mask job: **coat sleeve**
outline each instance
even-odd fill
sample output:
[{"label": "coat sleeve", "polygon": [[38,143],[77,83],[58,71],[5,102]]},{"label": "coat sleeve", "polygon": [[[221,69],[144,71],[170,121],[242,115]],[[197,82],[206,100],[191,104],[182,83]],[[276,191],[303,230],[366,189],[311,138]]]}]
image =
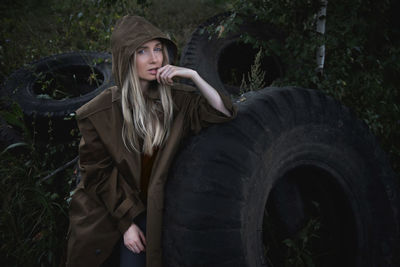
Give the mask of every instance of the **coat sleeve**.
[{"label": "coat sleeve", "polygon": [[82,176],[81,181],[82,185],[87,193],[92,197],[101,201],[109,213],[116,222],[121,233],[123,233],[128,229],[132,222],[134,217],[140,214],[145,208],[139,196],[139,192],[134,190],[125,180],[119,172],[107,150],[103,144],[95,128],[88,117],[77,121],[82,136],[79,148],[79,153],[80,159],[79,163]]},{"label": "coat sleeve", "polygon": [[221,98],[226,109],[231,113],[230,117],[212,107],[207,100],[200,92],[185,92],[185,96],[183,102],[185,103],[186,121],[187,126],[195,133],[198,133],[202,128],[207,127],[211,124],[216,123],[221,123],[229,121],[233,119],[237,116],[237,108],[232,102],[229,96],[217,91]]}]

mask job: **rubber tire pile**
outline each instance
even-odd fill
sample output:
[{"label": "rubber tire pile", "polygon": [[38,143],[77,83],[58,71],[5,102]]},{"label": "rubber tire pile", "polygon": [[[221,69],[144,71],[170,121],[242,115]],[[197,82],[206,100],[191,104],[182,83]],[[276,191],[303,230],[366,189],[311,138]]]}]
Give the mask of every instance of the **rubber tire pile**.
[{"label": "rubber tire pile", "polygon": [[[400,262],[396,255],[399,250],[400,233],[399,228],[399,183],[378,143],[365,124],[353,116],[349,110],[338,102],[318,91],[292,87],[279,88],[267,87],[256,92],[248,92],[236,100],[239,109],[237,118],[227,123],[206,128],[200,134],[186,139],[171,168],[166,186],[165,212],[163,228],[164,267],[199,266],[283,266],[280,249],[269,243],[271,232],[281,241],[290,238],[304,228],[311,219],[318,218],[321,224],[319,235],[313,246],[322,256],[317,259],[316,266],[399,266]],[[34,122],[42,128],[45,139],[49,120],[52,120],[56,135],[65,139],[72,125],[68,125],[64,118],[103,90],[112,85],[110,55],[96,52],[76,52],[46,57],[14,72],[6,82],[2,94],[21,105],[27,123]],[[216,88],[230,94],[238,96],[238,87],[225,84],[222,76],[233,68],[227,60],[242,44],[238,43],[240,33],[230,33],[222,39],[213,39],[205,30],[206,26],[219,22],[227,13],[212,18],[199,26],[181,55],[181,65],[195,69]],[[67,80],[63,81],[73,90],[74,97],[60,100],[39,98],[36,88],[39,73],[50,74],[56,71],[73,75],[89,68],[101,77],[101,83],[96,87],[88,88],[83,81],[75,87]],[[282,42],[283,35],[271,26],[261,29],[245,23],[240,31],[253,30],[262,38],[274,38]],[[20,136],[1,119],[0,135],[2,147],[21,140]],[[271,57],[267,64],[276,79],[284,74],[284,68],[277,57]],[[269,255],[277,255],[274,259],[268,258],[264,250],[270,250]]]}]

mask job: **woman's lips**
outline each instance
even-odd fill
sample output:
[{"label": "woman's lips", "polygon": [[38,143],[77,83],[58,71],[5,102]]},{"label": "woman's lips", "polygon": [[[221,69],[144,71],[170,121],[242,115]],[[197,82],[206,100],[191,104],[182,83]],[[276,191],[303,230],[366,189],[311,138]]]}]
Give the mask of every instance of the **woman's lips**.
[{"label": "woman's lips", "polygon": [[147,70],[149,71],[151,75],[156,75],[157,73],[158,68],[155,68]]}]

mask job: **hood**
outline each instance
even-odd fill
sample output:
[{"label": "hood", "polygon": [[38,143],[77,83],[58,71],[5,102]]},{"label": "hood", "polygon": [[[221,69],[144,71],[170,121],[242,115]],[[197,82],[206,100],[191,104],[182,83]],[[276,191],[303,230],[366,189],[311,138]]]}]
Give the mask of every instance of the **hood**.
[{"label": "hood", "polygon": [[118,20],[111,37],[112,63],[112,72],[115,82],[118,87],[122,88],[123,77],[125,77],[128,70],[129,60],[139,46],[148,41],[155,39],[160,39],[167,47],[170,60],[171,63],[177,54],[177,47],[174,42],[172,42],[170,38],[159,29],[140,16],[133,16],[127,15]]}]

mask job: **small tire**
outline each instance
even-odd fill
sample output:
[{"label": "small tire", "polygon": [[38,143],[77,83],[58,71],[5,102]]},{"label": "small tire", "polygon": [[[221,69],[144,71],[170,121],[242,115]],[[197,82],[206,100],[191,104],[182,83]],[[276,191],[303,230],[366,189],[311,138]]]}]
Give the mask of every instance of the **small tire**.
[{"label": "small tire", "polygon": [[[384,154],[364,123],[354,118],[347,108],[318,91],[291,87],[281,88],[268,88],[245,95],[240,104],[237,118],[227,123],[212,126],[185,141],[171,168],[165,190],[165,207],[163,223],[163,240],[164,266],[169,267],[281,266],[285,266],[287,247],[283,241],[294,237],[292,232],[278,227],[271,229],[270,221],[279,226],[280,222],[290,219],[284,205],[284,196],[276,197],[282,187],[288,192],[287,182],[295,186],[296,198],[301,199],[301,205],[294,205],[294,217],[319,218],[318,239],[313,235],[308,236],[314,262],[315,266],[354,266],[358,267],[399,266],[397,255],[400,237],[399,226],[399,183]],[[268,235],[276,230],[277,243]]]},{"label": "small tire", "polygon": [[66,137],[69,135],[69,131],[75,127],[73,120],[65,120],[65,118],[69,118],[71,113],[113,84],[111,73],[111,55],[107,53],[80,51],[54,55],[39,60],[29,64],[11,74],[9,78],[5,81],[4,92],[5,96],[18,103],[21,107],[28,123],[35,123],[35,130],[40,135],[48,137],[49,131],[53,131],[53,136],[57,138],[61,136]]},{"label": "small tire", "polygon": [[[208,32],[206,28],[214,24],[216,28],[225,19],[231,14],[229,13],[223,13],[210,18],[203,23],[195,30],[186,46],[184,47],[180,61],[180,66],[190,68],[195,70],[206,80],[213,86],[229,94],[236,96],[240,94],[240,87],[243,75],[247,76],[254,61],[255,56],[258,51],[253,48],[251,44],[245,43],[241,40],[242,33],[247,33],[254,37],[265,41],[273,39],[283,44],[285,34],[272,25],[260,25],[250,19],[244,19],[244,23],[238,26],[238,30],[227,32],[220,38]],[[284,66],[278,56],[268,56],[263,59],[261,67],[266,71],[265,85],[270,85],[273,81],[284,75]]]}]

